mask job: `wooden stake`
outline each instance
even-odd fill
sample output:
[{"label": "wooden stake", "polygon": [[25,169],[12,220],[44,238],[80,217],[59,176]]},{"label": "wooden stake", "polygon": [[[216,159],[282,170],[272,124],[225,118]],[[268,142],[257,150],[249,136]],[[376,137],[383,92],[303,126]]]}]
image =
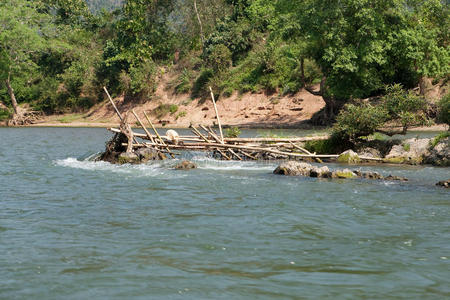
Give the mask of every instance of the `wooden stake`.
[{"label": "wooden stake", "polygon": [[122,122],[123,119],[120,113],[111,97],[108,91],[105,86],[103,88],[107,95],[116,112]]},{"label": "wooden stake", "polygon": [[[290,142],[291,145],[295,148],[302,151],[303,152],[310,155],[313,153],[311,153],[307,150],[299,146],[294,144],[295,143]],[[320,158],[315,158],[316,161],[320,163],[324,163],[323,162]]]},{"label": "wooden stake", "polygon": [[159,134],[148,116],[144,110],[144,114],[147,120],[151,126],[153,130],[161,142],[164,147],[165,145],[166,150],[169,152],[173,159],[175,157],[174,155],[167,146],[167,145],[163,140]]},{"label": "wooden stake", "polygon": [[218,123],[221,140],[222,145],[224,142],[224,138],[223,136],[221,124],[217,108],[216,103],[215,101],[213,92],[211,87],[209,87],[209,88],[215,111]]},{"label": "wooden stake", "polygon": [[154,142],[153,138],[148,131],[136,113],[135,112],[133,108],[132,112],[134,115],[136,119],[139,123],[140,125],[144,130],[151,142]]}]

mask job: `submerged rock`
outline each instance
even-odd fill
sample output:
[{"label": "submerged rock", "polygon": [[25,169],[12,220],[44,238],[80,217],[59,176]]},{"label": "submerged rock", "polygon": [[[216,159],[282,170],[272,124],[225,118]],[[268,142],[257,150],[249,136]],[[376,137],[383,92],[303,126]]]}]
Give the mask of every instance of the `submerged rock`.
[{"label": "submerged rock", "polygon": [[348,169],[343,169],[345,170],[337,170],[332,173],[332,178],[353,178],[358,176],[352,171]]},{"label": "submerged rock", "polygon": [[323,178],[337,178],[341,179],[358,178],[370,179],[379,180],[391,180],[406,181],[409,179],[402,177],[390,175],[384,178],[379,172],[354,170],[346,169],[332,171],[331,172],[327,166],[317,167],[310,164],[304,162],[292,161],[288,161],[280,164],[273,172],[275,174],[291,176],[301,176]]},{"label": "submerged rock", "polygon": [[440,181],[437,183],[436,184],[437,186],[441,186],[446,188],[450,188],[450,179],[446,180]]},{"label": "submerged rock", "polygon": [[337,159],[337,162],[344,163],[355,164],[361,162],[361,160],[356,152],[355,152],[351,150],[346,150],[345,152],[341,153]]},{"label": "submerged rock", "polygon": [[388,175],[388,176],[384,178],[385,180],[400,181],[408,181],[408,179],[404,177],[392,175]]},{"label": "submerged rock", "polygon": [[280,164],[272,173],[277,174],[291,176],[298,176],[300,175],[310,177],[331,178],[331,173],[327,166],[320,167],[320,168],[304,162],[292,161],[288,161]]},{"label": "submerged rock", "polygon": [[183,170],[193,169],[197,168],[197,165],[191,161],[185,160],[175,165],[174,169]]}]

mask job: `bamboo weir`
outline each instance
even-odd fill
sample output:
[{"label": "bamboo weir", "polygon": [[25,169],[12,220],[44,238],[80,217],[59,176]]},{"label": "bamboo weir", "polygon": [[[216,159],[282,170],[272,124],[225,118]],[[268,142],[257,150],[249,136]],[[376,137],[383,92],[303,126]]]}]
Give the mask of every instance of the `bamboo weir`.
[{"label": "bamboo weir", "polygon": [[[108,97],[121,121],[119,128],[107,128],[116,135],[107,143],[105,154],[104,152],[100,159],[112,162],[121,162],[120,157],[122,157],[122,162],[148,161],[150,159],[163,159],[169,156],[174,158],[180,155],[182,151],[202,151],[210,153],[213,158],[224,160],[276,160],[280,159],[313,160],[321,163],[323,159],[336,159],[340,155],[334,154],[320,154],[312,153],[304,148],[304,143],[310,141],[326,140],[330,137],[327,135],[307,137],[256,137],[252,138],[230,137],[224,137],[222,133],[222,127],[212,91],[211,95],[217,117],[219,133],[209,126],[200,125],[196,126],[191,124],[190,129],[193,135],[179,135],[175,130],[169,129],[163,136],[158,132],[147,113],[143,112],[151,131],[146,126],[133,109],[121,115],[105,87]],[[130,123],[136,123],[143,129],[144,133],[139,133],[132,130]],[[137,122],[129,121],[132,114]],[[362,159],[373,160],[375,159],[362,157]],[[142,160],[143,156],[148,158]]]}]

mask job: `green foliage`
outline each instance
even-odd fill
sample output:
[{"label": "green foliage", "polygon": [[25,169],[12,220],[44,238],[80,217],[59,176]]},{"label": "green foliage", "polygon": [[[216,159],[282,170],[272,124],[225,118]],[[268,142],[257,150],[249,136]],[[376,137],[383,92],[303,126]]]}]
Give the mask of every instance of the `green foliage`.
[{"label": "green foliage", "polygon": [[439,121],[446,124],[450,126],[450,93],[447,93],[446,95],[442,97],[443,98],[439,101],[438,108],[439,108],[438,119]]},{"label": "green foliage", "polygon": [[9,110],[1,109],[0,110],[0,121],[3,121],[9,119],[11,116],[11,114]]},{"label": "green foliage", "polygon": [[185,117],[187,114],[187,112],[186,111],[182,111],[177,114],[176,119],[177,119],[181,117]]},{"label": "green foliage", "polygon": [[173,114],[174,113],[178,110],[178,106],[174,104],[168,105],[170,104],[163,104],[161,103],[158,107],[153,110],[153,112],[156,116],[157,118],[161,118],[168,114],[169,113]]},{"label": "green foliage", "polygon": [[404,143],[402,146],[403,150],[408,152],[409,150],[410,152],[410,147],[411,147],[409,143]]},{"label": "green foliage", "polygon": [[351,104],[346,104],[338,116],[335,124],[333,127],[332,132],[333,136],[337,137],[342,140],[353,141],[360,137],[369,135],[374,133],[377,128],[381,127],[388,118],[388,112],[381,106],[374,106],[370,104],[363,103],[359,105]]},{"label": "green foliage", "polygon": [[230,138],[234,138],[238,137],[241,133],[241,131],[238,127],[232,126],[234,127],[227,128],[225,131],[225,137]]},{"label": "green foliage", "polygon": [[328,139],[324,140],[308,141],[305,143],[304,148],[308,150],[309,152],[319,154],[327,154],[340,153],[345,150],[349,149],[349,144],[346,144],[345,141],[341,140],[337,137],[336,136],[332,136]]},{"label": "green foliage", "polygon": [[220,44],[214,47],[211,53],[208,57],[208,64],[214,71],[215,72],[222,72],[228,69],[231,65],[231,54],[230,50],[224,45]]},{"label": "green foliage", "polygon": [[206,89],[208,84],[210,80],[213,76],[213,70],[209,69],[203,69],[200,73],[200,74],[195,81],[192,88],[191,92],[191,96],[195,98],[204,95],[207,91]]},{"label": "green foliage", "polygon": [[174,104],[171,104],[169,107],[169,111],[172,115],[174,113],[178,110],[178,106]]},{"label": "green foliage", "polygon": [[450,137],[450,131],[445,131],[447,132],[442,132],[433,138],[430,143],[431,144],[431,148],[433,148],[441,141],[449,137]]},{"label": "green foliage", "polygon": [[405,129],[412,125],[421,125],[425,124],[426,118],[425,114],[426,102],[422,97],[415,95],[412,91],[408,92],[403,90],[401,85],[395,84],[396,85],[387,86],[386,90],[386,94],[382,99],[382,103],[388,113],[388,119],[399,122],[401,126]]},{"label": "green foliage", "polygon": [[182,72],[177,81],[178,82],[176,86],[175,87],[175,91],[177,94],[181,94],[188,93],[191,87],[190,88],[191,81],[191,77],[190,73],[188,69],[184,68]]}]

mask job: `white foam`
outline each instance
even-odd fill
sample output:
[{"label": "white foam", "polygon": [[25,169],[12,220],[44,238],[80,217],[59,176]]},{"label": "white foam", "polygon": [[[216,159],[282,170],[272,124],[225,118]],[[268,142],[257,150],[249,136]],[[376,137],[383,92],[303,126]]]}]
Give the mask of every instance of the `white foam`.
[{"label": "white foam", "polygon": [[196,156],[191,159],[198,165],[199,170],[200,169],[225,170],[271,170],[275,169],[275,165],[271,163],[265,163],[250,161],[230,161],[218,160],[202,156]]},{"label": "white foam", "polygon": [[103,161],[99,161],[79,160],[75,158],[70,157],[68,158],[54,161],[55,164],[59,166],[92,171],[102,171],[134,175],[138,177],[145,176],[156,176],[160,175],[164,173],[164,169],[160,163],[147,164],[133,165],[128,164],[120,165],[116,165]]}]

